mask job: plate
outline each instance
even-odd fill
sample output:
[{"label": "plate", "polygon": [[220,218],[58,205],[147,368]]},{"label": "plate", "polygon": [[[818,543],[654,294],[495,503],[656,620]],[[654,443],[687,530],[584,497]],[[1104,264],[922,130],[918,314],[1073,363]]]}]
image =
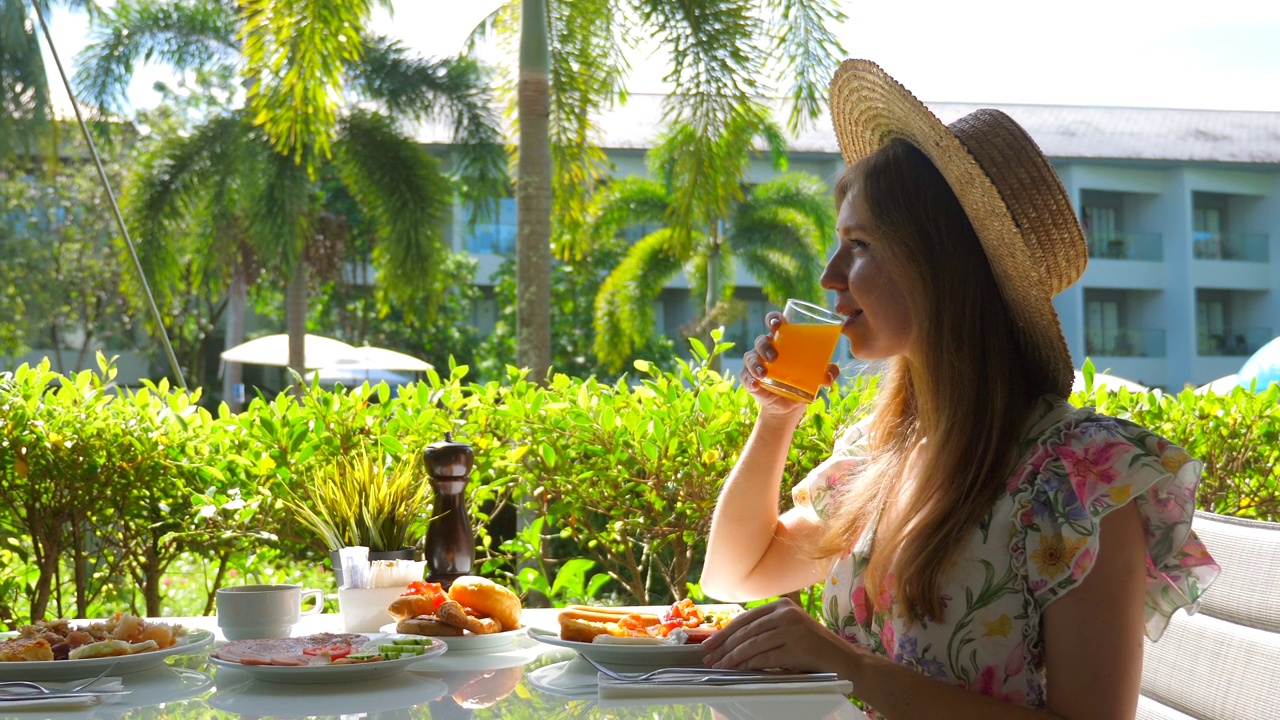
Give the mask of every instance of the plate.
[{"label": "plate", "polygon": [[255,682],[244,675],[228,672],[224,678],[221,669],[217,690],[204,701],[212,708],[239,716],[278,717],[295,717],[316,716],[335,717],[347,715],[362,716],[393,712],[429,703],[445,695],[447,691],[445,683],[437,679],[408,674],[373,679],[358,685],[342,683],[310,687],[303,693],[272,683]]},{"label": "plate", "polygon": [[[449,651],[458,652],[489,651],[500,648],[506,649],[518,638],[526,636],[526,628],[521,628],[515,630],[486,634],[471,634],[460,636],[438,636],[432,637],[446,644]],[[389,634],[398,634],[396,630],[397,623],[390,623],[379,628],[381,632]],[[422,637],[414,634],[413,637]]]},{"label": "plate", "polygon": [[315,715],[333,716],[391,712],[428,703],[445,695],[447,691],[446,685],[440,680],[402,674],[390,677],[373,679],[358,686],[343,684],[319,685],[302,694],[279,689],[278,685],[256,682],[248,679],[231,685],[221,685],[206,701],[211,708],[238,715],[295,717]]},{"label": "plate", "polygon": [[211,631],[189,628],[187,634],[172,647],[125,656],[71,660],[8,662],[0,663],[0,680],[59,681],[93,677],[106,669],[110,675],[121,675],[143,671],[160,666],[168,657],[196,652],[210,644],[215,636]]},{"label": "plate", "polygon": [[[388,677],[402,672],[418,662],[444,653],[447,648],[443,643],[431,637],[432,642],[421,655],[404,656],[396,659],[375,662],[338,665],[285,666],[263,665],[248,665],[210,657],[210,662],[217,667],[243,673],[263,682],[302,684],[337,683]],[[386,639],[386,635],[374,633],[363,633],[374,642]]]},{"label": "plate", "polygon": [[608,667],[622,669],[652,669],[662,667],[701,667],[704,650],[701,644],[669,645],[654,645],[589,643],[564,640],[555,632],[533,627],[527,629],[528,636],[543,643],[570,649]]}]

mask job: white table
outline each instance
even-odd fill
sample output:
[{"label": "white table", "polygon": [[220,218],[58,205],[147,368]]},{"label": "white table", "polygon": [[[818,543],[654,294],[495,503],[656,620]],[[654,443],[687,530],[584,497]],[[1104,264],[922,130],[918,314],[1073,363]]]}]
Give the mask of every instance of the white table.
[{"label": "white table", "polygon": [[[492,653],[449,653],[417,663],[400,675],[363,682],[299,685],[259,682],[244,672],[212,666],[205,653],[174,657],[166,667],[123,676],[128,694],[123,702],[72,712],[47,712],[19,717],[139,718],[308,717],[364,718],[417,718],[437,720],[500,718],[518,720],[659,718],[749,720],[786,717],[796,720],[866,720],[845,697],[832,693],[797,696],[760,696],[601,701],[590,688],[555,694],[529,680],[530,673],[539,678],[538,669],[573,658],[573,652],[522,638],[508,650]],[[339,614],[307,616],[294,628],[294,635],[343,630]],[[525,611],[525,625],[557,629],[556,610],[532,609]],[[221,642],[215,617],[163,619],[213,631]]]}]

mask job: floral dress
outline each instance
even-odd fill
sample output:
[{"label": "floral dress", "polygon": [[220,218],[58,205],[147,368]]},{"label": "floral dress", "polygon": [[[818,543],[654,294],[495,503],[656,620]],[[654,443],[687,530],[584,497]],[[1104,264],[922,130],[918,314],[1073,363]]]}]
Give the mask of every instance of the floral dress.
[{"label": "floral dress", "polygon": [[[849,553],[835,561],[826,580],[823,607],[826,624],[844,638],[925,675],[1013,703],[1040,709],[1047,703],[1041,616],[1047,606],[1079,583],[1092,567],[1097,551],[1100,518],[1128,502],[1134,502],[1142,518],[1147,540],[1146,635],[1156,641],[1178,607],[1194,613],[1200,596],[1220,571],[1190,528],[1201,465],[1178,446],[1134,424],[1073,406],[1057,398],[1044,398],[1020,447],[1019,463],[1008,479],[1005,492],[969,539],[942,584],[944,619],[910,624],[895,595],[895,578],[889,572],[874,597],[865,588],[864,575],[875,522]],[[837,440],[834,454],[792,489],[795,505],[824,517],[827,496],[860,461],[861,429],[856,425]]]}]

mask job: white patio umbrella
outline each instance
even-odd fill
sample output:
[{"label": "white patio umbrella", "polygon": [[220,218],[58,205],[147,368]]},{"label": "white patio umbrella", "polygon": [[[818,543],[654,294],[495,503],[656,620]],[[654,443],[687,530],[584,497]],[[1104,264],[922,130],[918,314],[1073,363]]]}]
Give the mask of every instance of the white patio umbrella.
[{"label": "white patio umbrella", "polygon": [[1214,380],[1195,389],[1194,394],[1203,394],[1211,392],[1217,395],[1225,395],[1230,394],[1233,389],[1241,385],[1240,379],[1238,375],[1234,373]]},{"label": "white patio umbrella", "polygon": [[432,369],[432,365],[410,355],[384,348],[367,346],[353,348],[353,352],[326,367],[338,369],[385,370],[393,370],[417,372],[423,372]]},{"label": "white patio umbrella", "polygon": [[[1116,391],[1123,387],[1134,393],[1149,392],[1150,388],[1134,381],[1104,373],[1095,373],[1093,377],[1093,388],[1105,388],[1112,391]],[[1083,391],[1085,387],[1084,377],[1082,371],[1076,370],[1072,388],[1073,392]]]},{"label": "white patio umbrella", "polygon": [[412,378],[407,375],[388,370],[368,368],[354,368],[344,366],[322,368],[309,372],[306,379],[308,383],[318,379],[321,386],[328,386],[338,383],[351,387],[367,381],[371,384],[385,382],[391,386],[405,385],[412,382]]},{"label": "white patio umbrella", "polygon": [[[288,334],[275,334],[253,339],[222,352],[220,357],[223,361],[257,365],[288,366]],[[307,334],[304,342],[305,364],[308,369],[320,368],[335,365],[341,359],[354,357],[357,348],[346,343],[330,338]]]}]

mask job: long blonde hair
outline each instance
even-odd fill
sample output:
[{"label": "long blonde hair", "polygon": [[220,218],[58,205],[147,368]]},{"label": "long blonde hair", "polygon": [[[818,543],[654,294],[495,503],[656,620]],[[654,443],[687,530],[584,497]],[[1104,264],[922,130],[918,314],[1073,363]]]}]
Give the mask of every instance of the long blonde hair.
[{"label": "long blonde hair", "polygon": [[[836,183],[838,207],[857,184],[876,239],[875,249],[905,292],[913,320],[912,353],[887,361],[867,435],[868,462],[831,499],[831,515],[817,549],[826,558],[847,552],[892,498],[896,512],[877,523],[865,581],[874,598],[892,571],[900,605],[911,620],[942,620],[941,582],[959,548],[984,519],[1003,490],[1022,429],[1037,398],[1052,392],[1055,385],[1047,370],[1030,362],[1018,342],[1015,328],[976,234],[946,181],[924,154],[906,141],[896,140],[847,169]],[[915,483],[902,483],[910,461]]]}]

